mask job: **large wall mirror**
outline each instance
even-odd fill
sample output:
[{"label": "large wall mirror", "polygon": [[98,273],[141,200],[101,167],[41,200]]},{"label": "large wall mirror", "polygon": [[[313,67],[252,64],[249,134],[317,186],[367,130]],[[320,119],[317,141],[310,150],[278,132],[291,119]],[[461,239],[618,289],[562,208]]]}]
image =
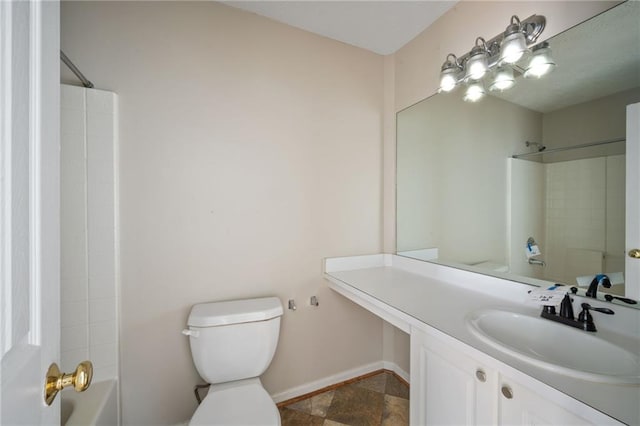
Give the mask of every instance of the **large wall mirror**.
[{"label": "large wall mirror", "polygon": [[[640,299],[640,283],[626,282],[625,219],[625,185],[639,186],[637,182],[625,182],[626,145],[640,142],[626,136],[626,107],[640,101],[640,2],[630,1],[619,5],[548,40],[557,66],[553,72],[541,79],[518,78],[514,88],[498,94],[491,92],[477,103],[463,102],[461,90],[433,95],[397,114],[397,254],[535,285],[559,283],[577,287],[582,295],[596,274],[607,274],[612,286],[598,291],[622,298]],[[539,248],[540,253],[531,257],[531,242]]]}]

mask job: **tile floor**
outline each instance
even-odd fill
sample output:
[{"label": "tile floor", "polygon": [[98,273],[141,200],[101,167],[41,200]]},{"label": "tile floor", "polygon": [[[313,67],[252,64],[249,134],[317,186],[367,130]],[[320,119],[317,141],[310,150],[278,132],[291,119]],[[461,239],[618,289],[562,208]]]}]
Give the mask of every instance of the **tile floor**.
[{"label": "tile floor", "polygon": [[279,407],[282,426],[405,426],[409,424],[409,387],[390,372],[384,371],[378,374],[353,382],[294,403]]}]

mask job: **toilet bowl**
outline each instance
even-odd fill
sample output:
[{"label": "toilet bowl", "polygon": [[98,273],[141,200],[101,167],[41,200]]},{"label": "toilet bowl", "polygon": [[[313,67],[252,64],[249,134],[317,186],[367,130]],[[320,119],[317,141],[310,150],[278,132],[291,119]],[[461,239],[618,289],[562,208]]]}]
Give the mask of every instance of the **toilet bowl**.
[{"label": "toilet bowl", "polygon": [[263,386],[259,378],[270,364],[276,349],[279,335],[280,321],[283,311],[281,301],[274,297],[254,299],[238,300],[198,304],[193,306],[188,321],[188,329],[183,330],[183,334],[188,335],[194,364],[201,377],[211,385],[206,396],[190,420],[189,425],[280,425],[280,418],[278,410],[274,402]]},{"label": "toilet bowl", "polygon": [[189,422],[192,426],[215,425],[225,426],[230,425],[280,425],[280,418],[278,410],[270,396],[263,387],[258,379],[250,379],[244,381],[236,382],[231,386],[221,389],[217,389],[213,385]]}]

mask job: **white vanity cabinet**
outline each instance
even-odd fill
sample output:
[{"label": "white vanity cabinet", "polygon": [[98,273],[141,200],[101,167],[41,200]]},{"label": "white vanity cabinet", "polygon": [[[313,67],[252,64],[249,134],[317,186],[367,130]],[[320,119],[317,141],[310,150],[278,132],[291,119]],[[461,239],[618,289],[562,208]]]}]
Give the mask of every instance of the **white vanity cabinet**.
[{"label": "white vanity cabinet", "polygon": [[411,328],[411,336],[410,421],[411,425],[486,425],[495,424],[495,408],[498,401],[496,392],[498,380],[497,372],[463,353],[452,349],[434,336],[416,328]]},{"label": "white vanity cabinet", "polygon": [[[550,366],[512,355],[478,338],[468,327],[475,313],[494,310],[537,316],[538,311],[524,305],[522,301],[530,287],[451,268],[392,255],[371,255],[348,258],[327,259],[325,275],[330,283],[330,288],[410,335],[411,349],[410,382],[410,421],[415,426],[448,425],[563,425],[640,425],[640,385],[635,380],[640,374],[640,369],[632,367],[627,381],[616,382],[615,374],[611,376],[612,382],[588,380],[566,368],[554,372]],[[623,335],[613,333],[608,335],[627,348],[633,358],[640,344],[640,310],[619,307],[609,324],[596,335],[584,335],[586,343],[566,345],[555,331],[544,328],[546,335],[527,327],[540,327],[534,323],[529,326],[514,323],[514,327],[536,339],[549,339],[559,345],[561,360],[569,356],[584,356],[595,339],[605,330],[625,330]],[[610,362],[608,349],[596,357],[605,365]]]},{"label": "white vanity cabinet", "polygon": [[435,330],[427,330],[411,327],[411,394],[410,425],[572,425],[604,424],[621,425],[616,420],[536,380],[520,374],[518,378],[509,375],[508,368],[495,359]]}]

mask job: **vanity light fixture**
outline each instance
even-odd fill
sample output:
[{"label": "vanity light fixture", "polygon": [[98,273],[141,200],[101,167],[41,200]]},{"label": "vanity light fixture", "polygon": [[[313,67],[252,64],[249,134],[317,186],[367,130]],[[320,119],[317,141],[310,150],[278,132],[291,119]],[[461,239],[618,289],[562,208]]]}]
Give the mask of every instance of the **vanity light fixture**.
[{"label": "vanity light fixture", "polygon": [[482,37],[477,37],[473,49],[460,57],[452,53],[448,54],[441,68],[439,92],[450,92],[459,85],[463,84],[467,86],[464,96],[465,101],[476,102],[485,95],[485,84],[492,91],[502,91],[507,90],[513,86],[518,76],[523,75],[528,78],[533,77],[540,77],[552,70],[555,66],[548,43],[545,42],[535,45],[546,24],[546,17],[539,15],[533,15],[522,21],[514,14],[505,31],[487,41]]},{"label": "vanity light fixture", "polygon": [[556,65],[551,55],[551,50],[548,42],[543,42],[533,48],[531,57],[524,73],[524,78],[539,78],[549,73]]}]

